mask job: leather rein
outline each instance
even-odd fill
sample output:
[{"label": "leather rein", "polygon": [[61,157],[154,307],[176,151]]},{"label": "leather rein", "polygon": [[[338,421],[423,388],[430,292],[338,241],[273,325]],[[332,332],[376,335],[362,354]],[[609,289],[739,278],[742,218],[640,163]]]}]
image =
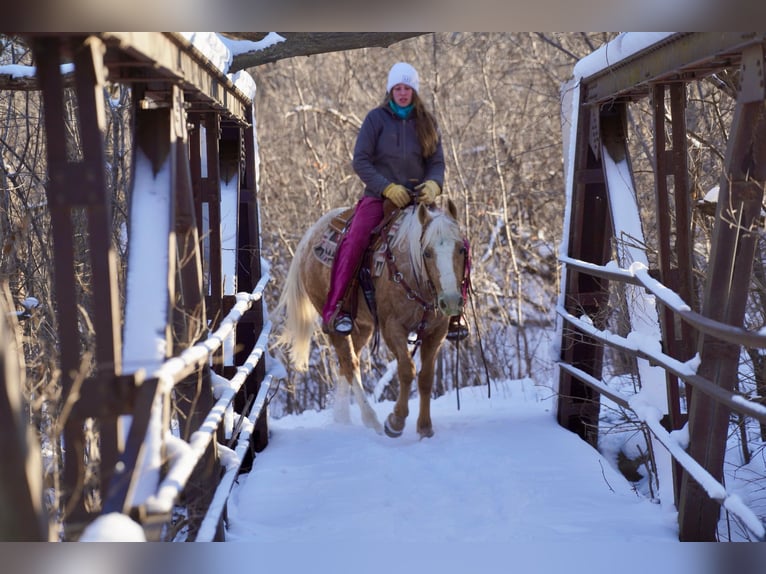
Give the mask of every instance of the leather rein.
[{"label": "leather rein", "polygon": [[[428,323],[428,316],[429,312],[435,312],[437,307],[434,301],[436,293],[433,282],[428,275],[428,271],[426,267],[427,283],[433,297],[430,303],[421,296],[420,292],[409,285],[401,272],[396,265],[396,257],[392,251],[389,238],[387,236],[385,241],[386,245],[385,257],[389,273],[389,278],[395,283],[400,285],[405,291],[409,300],[414,301],[420,304],[422,311],[421,317],[416,330],[416,338],[414,342],[414,347],[411,354],[413,356],[422,343],[422,335],[426,328]],[[465,297],[465,292],[469,279],[470,268],[469,251],[466,251],[466,257],[463,282],[463,294]],[[429,219],[421,230],[420,244],[422,245],[425,232],[432,219]],[[468,243],[467,239],[463,239],[464,244],[467,249]],[[395,215],[391,220],[392,221],[396,219]]]}]

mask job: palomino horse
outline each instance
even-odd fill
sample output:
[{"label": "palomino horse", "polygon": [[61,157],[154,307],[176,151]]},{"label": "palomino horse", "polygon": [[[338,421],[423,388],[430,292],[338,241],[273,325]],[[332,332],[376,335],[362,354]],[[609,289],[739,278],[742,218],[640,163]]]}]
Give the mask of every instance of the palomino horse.
[{"label": "palomino horse", "polygon": [[[421,367],[418,375],[419,411],[417,430],[421,437],[433,436],[430,405],[436,355],[448,332],[449,317],[461,314],[464,306],[463,284],[466,279],[467,244],[462,237],[456,217],[456,208],[451,200],[447,200],[447,211],[423,205],[405,207],[400,212],[381,248],[385,262],[378,265],[382,273],[373,277],[378,323],[384,341],[397,360],[399,387],[398,398],[385,423],[385,434],[396,438],[402,434],[409,411],[408,400],[416,369],[408,345],[408,335],[415,334],[421,357]],[[315,247],[321,243],[331,223],[344,209],[337,209],[322,216],[305,234],[297,247],[276,312],[283,308],[287,316],[280,341],[291,348],[291,362],[301,372],[308,367],[310,340],[316,326],[316,318],[329,290],[330,268],[314,254]],[[359,358],[360,351],[370,341],[375,326],[373,316],[359,288],[359,304],[351,336],[345,337],[330,332],[328,336],[337,354],[341,373],[349,385],[338,385],[335,400],[335,421],[349,422],[349,386],[361,410],[363,423],[380,433],[383,429],[368,401],[362,385]]]}]

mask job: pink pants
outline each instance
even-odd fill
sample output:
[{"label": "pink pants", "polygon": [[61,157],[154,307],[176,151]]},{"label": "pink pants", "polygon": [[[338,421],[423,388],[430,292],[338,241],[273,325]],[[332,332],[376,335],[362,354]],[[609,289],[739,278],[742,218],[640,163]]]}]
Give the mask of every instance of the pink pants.
[{"label": "pink pants", "polygon": [[371,232],[383,220],[383,199],[363,196],[357,204],[349,228],[338,247],[333,264],[329,292],[321,315],[325,323],[330,326],[338,307],[369,243]]}]

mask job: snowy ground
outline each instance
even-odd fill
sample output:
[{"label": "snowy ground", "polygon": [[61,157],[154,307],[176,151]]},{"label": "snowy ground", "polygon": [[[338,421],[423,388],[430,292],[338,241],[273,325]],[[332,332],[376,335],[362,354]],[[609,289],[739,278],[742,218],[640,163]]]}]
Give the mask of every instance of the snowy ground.
[{"label": "snowy ground", "polygon": [[[401,559],[424,559],[428,548],[438,548],[446,570],[477,572],[476,565],[521,560],[528,572],[530,565],[552,560],[551,571],[572,566],[570,562],[582,548],[598,548],[594,561],[605,561],[624,572],[654,564],[667,566],[669,557],[661,548],[677,546],[676,516],[636,494],[628,481],[582,440],[555,424],[551,391],[527,381],[510,381],[494,387],[490,399],[484,386],[461,390],[459,411],[454,393],[432,403],[435,437],[420,441],[414,427],[418,399],[411,400],[409,424],[399,440],[381,436],[362,426],[357,408],[352,408],[352,425],[334,424],[331,409],[272,420],[270,446],[257,457],[251,473],[241,476],[229,502],[227,540],[245,544],[270,565],[289,557],[290,570],[301,571],[316,566],[321,556],[329,558],[333,552],[360,554],[360,573],[379,566],[387,571]],[[392,403],[374,404],[381,420],[391,411]],[[638,548],[659,546],[661,551],[635,556]],[[371,560],[363,548],[380,555],[380,560]],[[633,557],[626,563],[625,549]]]}]

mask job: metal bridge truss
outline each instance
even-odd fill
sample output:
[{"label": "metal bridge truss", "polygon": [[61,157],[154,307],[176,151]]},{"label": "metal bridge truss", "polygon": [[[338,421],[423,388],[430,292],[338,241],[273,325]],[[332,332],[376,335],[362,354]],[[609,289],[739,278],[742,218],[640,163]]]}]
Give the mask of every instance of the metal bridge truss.
[{"label": "metal bridge truss", "polygon": [[[49,535],[42,521],[27,510],[41,507],[35,488],[19,487],[19,515],[29,516],[25,537],[75,539],[98,515],[113,512],[127,514],[142,525],[148,540],[161,540],[177,504],[185,507],[190,521],[189,540],[221,539],[226,498],[236,475],[268,441],[266,395],[272,378],[266,372],[264,355],[271,325],[264,323],[262,294],[269,277],[261,273],[253,102],[181,35],[156,33],[101,33],[93,34],[25,34],[33,52],[44,109],[49,179],[47,197],[52,223],[60,364],[63,380],[63,481],[63,533]],[[132,207],[149,193],[166,197],[168,233],[142,256],[149,259],[138,265],[128,259],[126,306],[131,304],[131,281],[141,281],[144,292],[162,293],[167,311],[155,329],[164,340],[165,352],[156,368],[127,368],[122,329],[156,317],[124,316],[118,296],[116,257],[112,243],[111,198],[105,180],[104,89],[106,81],[130,85],[133,104],[133,167],[139,154],[153,166],[155,177],[164,165],[170,175],[155,179],[151,189],[134,183],[130,192]],[[72,214],[77,209],[87,214],[88,258],[92,273],[92,320],[95,333],[94,368],[81,376],[84,350],[80,346],[76,265],[83,254],[75,252]],[[222,263],[221,186],[236,180],[236,271],[237,293],[226,293]],[[100,506],[88,507],[84,490],[85,447],[83,429],[85,420],[96,420],[99,431]],[[83,154],[73,159],[68,147],[64,108],[64,89],[76,92]],[[161,464],[155,475],[147,474],[146,461],[151,459],[149,435],[159,420]],[[171,401],[180,412],[174,449],[169,447]],[[128,217],[131,238],[148,231],[132,210]],[[141,268],[158,266],[163,272],[136,277]],[[62,73],[64,61],[74,63],[73,73]],[[223,347],[231,343],[234,360],[228,360]],[[14,410],[7,402],[0,402],[0,409]],[[231,451],[221,458],[221,444]]]},{"label": "metal bridge truss", "polygon": [[[766,423],[766,410],[760,402],[743,397],[737,386],[740,351],[744,348],[766,349],[766,333],[746,330],[744,320],[766,183],[766,125],[764,75],[764,33],[676,33],[580,80],[575,91],[577,119],[570,141],[574,149],[569,166],[567,220],[559,315],[561,342],[558,422],[597,446],[601,394],[634,413],[672,455],[674,501],[679,511],[679,539],[686,541],[714,541],[722,505],[758,540],[764,537],[763,523],[724,486],[723,468],[731,411]],[[687,86],[725,71],[738,77],[733,121],[727,127],[728,141],[715,214],[711,250],[704,281],[695,278],[692,231],[695,204],[692,198],[688,163],[690,135],[687,130]],[[605,349],[617,349],[664,372],[668,413],[661,418],[611,388],[602,380]],[[628,135],[628,107],[648,98],[653,116],[653,206],[642,211],[635,205],[636,185],[633,171],[618,168],[631,162]],[[609,330],[610,284],[654,296],[657,306],[648,313],[656,318],[661,336],[661,350]],[[615,255],[615,238],[626,230],[625,212],[646,229],[654,226],[653,265],[635,267],[635,261]],[[680,445],[670,434],[688,423],[689,445]],[[698,353],[698,367],[689,366]]]}]

